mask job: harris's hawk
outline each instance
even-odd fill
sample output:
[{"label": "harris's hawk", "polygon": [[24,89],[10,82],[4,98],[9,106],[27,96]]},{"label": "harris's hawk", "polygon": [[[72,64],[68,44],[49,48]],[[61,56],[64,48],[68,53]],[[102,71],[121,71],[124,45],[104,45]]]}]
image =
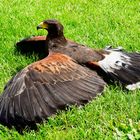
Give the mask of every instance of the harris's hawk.
[{"label": "harris's hawk", "polygon": [[[105,73],[109,75],[114,79],[116,79],[125,84],[128,88],[132,89],[139,86],[139,82],[140,78],[138,74],[140,70],[139,67],[139,63],[140,55],[136,53],[128,53],[121,51],[118,49],[114,50],[109,48],[105,50],[94,50],[83,45],[78,44],[65,38],[63,32],[63,27],[61,23],[56,20],[45,20],[36,28],[40,29],[44,29],[48,30],[48,34],[44,44],[44,37],[39,37],[42,40],[38,40],[37,36],[32,39],[32,43],[37,44],[41,41],[45,47],[44,50],[47,57],[43,59],[28,66],[15,75],[7,84],[4,89],[3,93],[0,97],[0,123],[1,123],[10,127],[14,126],[19,129],[28,126],[33,126],[45,120],[50,116],[54,114],[59,110],[71,105],[82,105],[93,99],[102,93],[106,84],[102,78],[94,71],[90,68],[98,67],[102,69]],[[28,43],[27,39],[19,43],[21,44]],[[36,37],[36,42],[33,41]]]},{"label": "harris's hawk", "polygon": [[[66,53],[64,53],[61,51],[56,51],[59,47],[63,49],[63,42],[65,45],[65,38],[61,35],[59,31],[55,32],[56,28],[53,29],[53,25],[47,28],[51,34],[49,35],[50,39],[56,38],[56,45],[45,48],[46,56],[48,56],[41,60],[29,65],[19,72],[7,83],[1,96],[0,97],[0,123],[9,127],[15,126],[16,129],[20,131],[21,130],[28,126],[32,128],[36,127],[36,123],[39,123],[46,119],[50,116],[54,114],[59,110],[65,109],[67,106],[74,105],[83,105],[88,102],[95,98],[102,93],[106,84],[102,78],[94,71],[88,68],[78,61],[83,61],[81,56],[79,55],[75,59]],[[73,54],[71,52],[78,48],[73,46],[73,50],[69,49],[69,53]],[[51,24],[54,21],[49,20]],[[57,35],[61,37],[58,40]]]},{"label": "harris's hawk", "polygon": [[57,52],[65,54],[71,57],[75,60],[80,64],[85,65],[90,68],[96,69],[96,71],[100,74],[101,74],[105,81],[115,80],[119,82],[129,90],[134,90],[138,88],[140,88],[140,53],[132,52],[134,53],[129,53],[125,51],[120,47],[116,48],[112,48],[111,46],[108,46],[104,49],[100,50],[96,50],[69,40],[70,39],[66,39],[63,33],[63,26],[59,21],[55,20],[45,20],[39,24],[37,27],[39,29],[46,29],[48,32],[47,38],[46,36],[35,36],[23,39],[16,44],[21,50],[26,51],[30,51],[29,48],[31,48],[37,52],[41,53],[45,52],[45,55],[49,54],[43,50],[50,48],[48,49],[52,52]]}]

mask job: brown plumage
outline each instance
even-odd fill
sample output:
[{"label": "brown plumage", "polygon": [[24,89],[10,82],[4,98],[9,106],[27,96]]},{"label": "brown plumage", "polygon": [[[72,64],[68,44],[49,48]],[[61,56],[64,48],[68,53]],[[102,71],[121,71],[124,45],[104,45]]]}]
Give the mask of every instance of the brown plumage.
[{"label": "brown plumage", "polygon": [[[23,129],[27,126],[32,127],[36,126],[36,123],[39,123],[46,119],[50,116],[54,114],[59,110],[71,105],[83,105],[96,97],[102,93],[106,84],[102,78],[95,72],[84,66],[80,64],[82,64],[83,59],[80,54],[78,54],[75,58],[71,52],[76,48],[76,52],[80,53],[76,46],[71,47],[67,45],[68,51],[67,53],[63,53],[63,43],[66,44],[65,40],[62,35],[58,40],[57,33],[53,32],[48,36],[47,40],[50,45],[45,48],[45,50],[47,57],[28,66],[16,74],[6,85],[2,94],[0,97],[0,123],[9,127],[14,126],[19,130]],[[49,41],[49,37],[51,39],[55,39],[56,45],[51,47],[51,42]],[[54,31],[53,26],[49,32]],[[84,46],[78,46],[82,49]],[[72,41],[70,44],[74,44]],[[57,49],[61,47],[61,50]]]},{"label": "brown plumage", "polygon": [[83,45],[77,43],[70,40],[66,39],[63,33],[63,26],[59,21],[55,20],[45,20],[45,21],[41,23],[41,24],[37,26],[37,29],[44,29],[48,30],[48,34],[45,41],[46,51],[52,52],[63,53],[71,57],[79,63],[82,64],[86,64],[87,62],[96,61],[102,60],[104,58],[103,54],[98,51],[94,50],[91,49]]},{"label": "brown plumage", "polygon": [[47,57],[43,59],[28,66],[15,75],[7,84],[4,89],[3,93],[0,97],[0,123],[1,123],[10,127],[15,126],[18,130],[27,126],[32,127],[46,119],[50,116],[54,114],[59,110],[71,105],[82,105],[93,99],[97,96],[101,94],[106,84],[102,78],[94,71],[89,68],[96,69],[98,68],[103,71],[105,75],[109,75],[111,78],[119,81],[125,85],[127,85],[127,88],[131,90],[139,87],[140,75],[139,77],[140,67],[140,54],[134,53],[126,53],[119,49],[113,49],[109,48],[102,50],[97,51],[69,40],[64,37],[62,24],[56,20],[45,20],[37,27],[38,29],[43,28],[49,31],[47,37],[35,37],[23,40],[17,43],[18,46],[22,46],[31,45],[31,47],[41,47],[39,46],[41,43],[44,52]]},{"label": "brown plumage", "polygon": [[[97,50],[89,48],[88,47],[69,40],[64,37],[63,30],[63,26],[59,21],[55,20],[45,20],[36,28],[40,29],[41,28],[48,30],[48,34],[46,40],[44,36],[36,36],[29,38],[27,38],[17,43],[17,45],[26,50],[26,48],[25,43],[29,48],[31,47],[35,47],[34,43],[37,45],[40,41],[45,45],[42,45],[44,49],[48,49],[48,47],[51,52],[56,52],[63,53],[71,57],[75,60],[80,64],[85,65],[95,70],[100,74],[103,76],[104,80],[108,82],[109,81],[115,80],[119,82],[129,90],[135,90],[136,88],[140,88],[139,84],[140,78],[140,54],[138,53],[129,53],[123,50],[119,47],[114,49],[109,46],[106,48],[102,50]],[[34,38],[36,42],[33,42]],[[31,43],[30,40],[32,40],[33,41]]]},{"label": "brown plumage", "polygon": [[13,125],[18,129],[25,128],[23,127],[28,126],[32,127],[37,123],[39,123],[46,119],[53,114],[55,114],[58,110],[63,109],[67,106],[74,105],[82,105],[86,103],[102,93],[103,89],[104,89],[105,83],[97,74],[97,73],[87,68],[80,65],[74,60],[66,55],[58,53],[54,53],[43,59],[28,66],[15,75],[8,83],[5,87],[4,91],[0,99],[0,121],[1,123],[10,127]]},{"label": "brown plumage", "polygon": [[45,53],[46,42],[45,44],[46,36],[31,36],[26,38],[25,38],[22,40],[21,40],[15,44],[16,50],[17,51],[21,53],[22,54],[31,54],[33,53],[38,55],[40,59],[41,59],[47,56],[46,51]]}]

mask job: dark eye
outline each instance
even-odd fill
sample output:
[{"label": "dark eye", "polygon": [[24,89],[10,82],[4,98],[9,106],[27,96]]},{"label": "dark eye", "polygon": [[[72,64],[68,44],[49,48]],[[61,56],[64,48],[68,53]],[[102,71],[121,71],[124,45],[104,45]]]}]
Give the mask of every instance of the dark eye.
[{"label": "dark eye", "polygon": [[58,48],[58,45],[53,45],[53,48]]}]

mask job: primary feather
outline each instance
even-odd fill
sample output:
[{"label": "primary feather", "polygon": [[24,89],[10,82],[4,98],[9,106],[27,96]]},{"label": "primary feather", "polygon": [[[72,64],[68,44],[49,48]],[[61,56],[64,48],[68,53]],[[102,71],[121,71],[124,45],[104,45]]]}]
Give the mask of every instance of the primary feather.
[{"label": "primary feather", "polygon": [[5,88],[3,93],[0,98],[0,122],[5,125],[10,126],[14,126],[19,128],[23,128],[26,126],[31,126],[41,122],[57,112],[58,110],[63,109],[67,106],[74,105],[82,105],[86,103],[102,93],[103,89],[104,89],[105,83],[97,74],[97,73],[87,68],[80,65],[73,59],[63,54],[58,53],[54,53],[49,55],[48,57],[44,59],[34,63],[28,66],[15,75],[8,83]]}]

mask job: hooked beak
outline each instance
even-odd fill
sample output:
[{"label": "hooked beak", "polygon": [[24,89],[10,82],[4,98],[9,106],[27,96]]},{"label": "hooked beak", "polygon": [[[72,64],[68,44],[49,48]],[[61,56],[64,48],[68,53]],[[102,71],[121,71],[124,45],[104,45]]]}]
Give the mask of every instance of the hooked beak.
[{"label": "hooked beak", "polygon": [[47,24],[43,22],[42,22],[37,26],[37,30],[42,29],[46,29],[47,31],[48,27],[48,24]]}]

